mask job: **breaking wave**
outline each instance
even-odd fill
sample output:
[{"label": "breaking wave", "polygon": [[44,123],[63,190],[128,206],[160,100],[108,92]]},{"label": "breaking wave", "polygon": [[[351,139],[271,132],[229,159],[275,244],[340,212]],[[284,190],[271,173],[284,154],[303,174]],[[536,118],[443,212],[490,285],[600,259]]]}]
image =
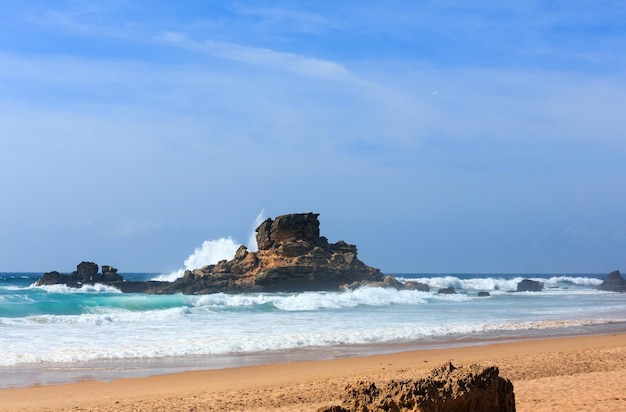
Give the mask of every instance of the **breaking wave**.
[{"label": "breaking wave", "polygon": [[479,291],[499,291],[508,292],[517,290],[517,284],[524,279],[530,279],[542,282],[546,288],[567,288],[571,286],[584,286],[582,287],[596,286],[602,283],[602,279],[593,277],[558,276],[548,277],[538,277],[532,276],[526,277],[520,276],[510,277],[482,277],[464,278],[452,275],[425,277],[404,277],[398,274],[397,278],[404,282],[409,281],[415,281],[429,285],[432,288],[445,288],[452,287],[458,290]]},{"label": "breaking wave", "polygon": [[[230,237],[224,237],[214,240],[207,240],[188,257],[184,262],[184,267],[168,274],[162,274],[153,278],[152,280],[163,281],[173,281],[183,276],[186,270],[192,270],[201,268],[208,265],[215,264],[222,260],[229,260],[233,258],[237,249],[242,244]],[[255,229],[265,220],[264,211],[262,209],[255,219],[248,239],[247,248],[251,251],[256,251],[257,249]]]}]

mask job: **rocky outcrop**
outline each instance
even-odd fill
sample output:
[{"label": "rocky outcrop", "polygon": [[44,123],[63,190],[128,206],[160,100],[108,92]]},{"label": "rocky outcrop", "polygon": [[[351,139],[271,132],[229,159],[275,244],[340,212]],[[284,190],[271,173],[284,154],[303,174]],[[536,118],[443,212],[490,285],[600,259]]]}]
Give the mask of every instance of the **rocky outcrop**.
[{"label": "rocky outcrop", "polygon": [[126,282],[111,266],[103,266],[103,273],[98,273],[98,266],[92,262],[82,262],[72,274],[65,275],[54,272],[46,273],[35,285],[66,284],[75,288],[87,284],[101,283],[119,288],[123,292],[162,294],[178,293],[191,294],[258,292],[294,292],[320,290],[335,290],[350,286],[354,287],[367,284],[401,288],[417,288],[421,285],[405,285],[390,277],[384,278],[380,270],[366,265],[358,259],[356,246],[342,241],[330,244],[325,237],[320,236],[318,213],[302,213],[285,215],[265,220],[255,231],[259,251],[251,252],[243,245],[239,247],[232,260],[226,260],[191,271],[186,271],[183,277],[173,282]]},{"label": "rocky outcrop", "polygon": [[440,288],[437,293],[440,294],[456,294],[456,291],[454,287],[447,287],[445,288]]},{"label": "rocky outcrop", "polygon": [[406,281],[404,284],[405,289],[410,290],[415,290],[423,292],[429,292],[430,290],[430,286],[424,283],[413,281]]},{"label": "rocky outcrop", "polygon": [[543,282],[541,282],[529,279],[524,279],[518,283],[517,286],[517,292],[522,292],[526,291],[535,292],[539,292],[543,290],[544,286]]},{"label": "rocky outcrop", "polygon": [[99,273],[98,265],[92,262],[82,262],[77,266],[77,270],[69,274],[61,274],[56,271],[46,273],[39,279],[35,283],[36,286],[40,286],[58,284],[64,284],[70,287],[78,288],[84,285],[93,285],[97,283],[108,284],[119,282],[123,282],[123,277],[117,273],[117,270],[111,266],[102,266],[102,273]]},{"label": "rocky outcrop", "polygon": [[609,291],[626,293],[626,280],[622,276],[619,271],[612,271],[607,277],[597,288],[604,291]]},{"label": "rocky outcrop", "polygon": [[397,411],[448,412],[480,412],[484,411],[515,412],[515,398],[512,384],[510,380],[500,377],[498,368],[494,366],[485,367],[478,365],[456,368],[450,362],[433,370],[427,378],[400,381],[394,380],[378,385],[372,382],[360,381],[347,386],[343,398],[343,404],[320,408],[317,412]]},{"label": "rocky outcrop", "polygon": [[332,244],[324,237],[320,236],[318,213],[304,213],[279,216],[274,219],[267,219],[256,228],[257,252],[251,252],[243,245],[239,247],[233,259],[191,271],[187,271],[184,276],[171,284],[149,293],[171,293],[175,291],[187,293],[242,292],[294,292],[314,290],[336,290],[349,285],[383,282],[384,278],[380,270],[367,266],[357,258],[357,247],[342,241]]}]

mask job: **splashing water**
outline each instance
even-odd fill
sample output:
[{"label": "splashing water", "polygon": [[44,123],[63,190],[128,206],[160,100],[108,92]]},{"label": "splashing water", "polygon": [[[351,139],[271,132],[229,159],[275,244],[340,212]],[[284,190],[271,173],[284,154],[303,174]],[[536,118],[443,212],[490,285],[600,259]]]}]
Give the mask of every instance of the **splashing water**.
[{"label": "splashing water", "polygon": [[257,251],[258,247],[256,239],[256,228],[266,219],[264,209],[263,208],[259,214],[256,217],[248,239],[247,247],[249,251]]},{"label": "splashing water", "polygon": [[[228,260],[233,258],[237,249],[241,244],[229,236],[226,238],[221,238],[214,240],[207,240],[188,257],[184,262],[184,267],[168,274],[162,274],[153,278],[153,280],[162,281],[173,281],[183,276],[186,270],[192,270],[204,267],[204,266],[214,264],[222,260]],[[256,234],[255,229],[265,220],[264,208],[255,218],[247,246],[250,251],[257,251]]]}]

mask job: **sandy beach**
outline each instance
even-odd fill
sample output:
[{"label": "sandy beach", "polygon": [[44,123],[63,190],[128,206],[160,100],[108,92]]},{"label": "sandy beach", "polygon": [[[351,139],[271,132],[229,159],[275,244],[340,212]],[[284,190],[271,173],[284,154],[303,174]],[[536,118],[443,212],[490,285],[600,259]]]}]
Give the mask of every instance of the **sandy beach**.
[{"label": "sandy beach", "polygon": [[379,382],[395,378],[412,378],[426,375],[433,368],[447,361],[457,365],[476,363],[497,365],[500,369],[500,375],[513,381],[517,411],[626,411],[626,334],[603,335],[520,341],[476,346],[412,351],[383,355],[306,362],[284,363],[227,369],[189,372],[140,378],[121,379],[108,382],[88,381],[70,384],[0,390],[0,409],[8,411],[304,411],[313,411],[322,406],[341,403],[341,392],[348,382],[365,379]]}]

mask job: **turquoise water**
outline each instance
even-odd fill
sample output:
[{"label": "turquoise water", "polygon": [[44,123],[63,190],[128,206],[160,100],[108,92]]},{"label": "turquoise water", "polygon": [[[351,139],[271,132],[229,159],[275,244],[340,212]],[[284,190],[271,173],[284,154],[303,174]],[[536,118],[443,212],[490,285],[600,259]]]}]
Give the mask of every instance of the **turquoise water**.
[{"label": "turquoise water", "polygon": [[[367,351],[385,351],[392,345],[445,346],[462,340],[503,339],[589,333],[606,330],[626,330],[626,294],[598,291],[597,286],[603,279],[598,275],[454,275],[395,274],[401,280],[417,280],[431,285],[431,292],[405,291],[377,288],[365,288],[342,292],[270,293],[230,295],[220,293],[200,296],[123,294],[114,289],[99,285],[74,289],[63,286],[33,287],[33,282],[42,274],[24,273],[1,273],[0,279],[0,372],[6,377],[0,386],[20,384],[9,380],[26,370],[69,369],[105,362],[132,363],[136,368],[156,362],[165,364],[172,360],[179,365],[210,367],[212,363],[221,367],[247,359],[272,356],[274,360],[315,357],[321,353],[331,357]],[[523,277],[545,282],[546,290],[536,293],[512,293]],[[127,280],[151,279],[154,274],[123,274]],[[453,295],[437,295],[437,289],[451,286],[458,291]],[[479,291],[489,291],[490,297],[477,297]]]}]

